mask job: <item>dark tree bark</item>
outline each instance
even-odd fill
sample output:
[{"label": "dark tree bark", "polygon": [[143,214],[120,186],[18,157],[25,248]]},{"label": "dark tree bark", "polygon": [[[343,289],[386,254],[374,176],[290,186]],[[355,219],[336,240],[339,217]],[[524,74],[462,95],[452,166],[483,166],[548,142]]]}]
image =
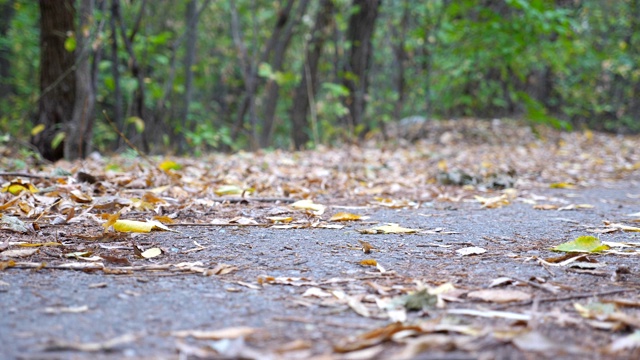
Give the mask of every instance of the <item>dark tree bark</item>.
[{"label": "dark tree bark", "polygon": [[[0,46],[0,94],[7,96],[13,93],[13,89],[10,83],[9,79],[11,72],[9,57],[10,52],[8,47]],[[14,14],[14,1],[6,1],[0,5],[0,38],[6,38],[9,27]],[[0,117],[4,116],[0,111]]]},{"label": "dark tree bark", "polygon": [[317,79],[318,65],[324,44],[329,34],[328,32],[333,20],[334,5],[332,0],[322,0],[319,8],[316,17],[310,40],[306,47],[306,52],[302,72],[301,81],[294,91],[291,113],[292,129],[292,138],[295,148],[300,150],[304,148],[309,139],[308,131],[310,127],[307,118],[307,114],[313,103],[312,104],[317,88]]},{"label": "dark tree bark", "polygon": [[76,64],[76,98],[72,117],[66,124],[66,136],[64,150],[64,157],[68,160],[72,160],[86,157],[90,150],[93,131],[95,98],[95,88],[90,60],[93,53],[91,43],[90,31],[94,18],[94,0],[81,0],[79,11],[80,15],[79,28],[81,30],[76,33],[76,48],[75,52]]},{"label": "dark tree bark", "polygon": [[[348,54],[348,60],[344,69],[343,80],[344,85],[349,89],[350,93],[344,100],[345,106],[349,109],[349,113],[342,121],[353,131],[358,125],[364,125],[363,121],[363,117],[366,105],[366,95],[369,83],[368,77],[368,73],[371,63],[371,58],[373,51],[371,42],[380,5],[382,0],[354,0],[352,6],[358,7],[358,11],[351,15],[349,21],[346,38],[351,45]],[[359,134],[362,136],[367,132],[363,131]]]},{"label": "dark tree bark", "polygon": [[74,68],[73,70],[75,58],[73,53],[66,50],[64,44],[68,33],[75,31],[75,9],[73,0],[39,0],[40,12],[40,87],[41,93],[39,101],[37,118],[35,122],[38,125],[44,125],[44,130],[35,135],[32,139],[32,143],[36,146],[44,158],[53,161],[62,159],[64,146],[60,144],[54,148],[52,142],[57,134],[63,130],[62,126],[72,118],[76,92],[76,82]]},{"label": "dark tree bark", "polygon": [[[304,16],[310,0],[301,0],[298,5],[296,18],[292,18],[288,15],[277,22],[276,27],[282,28],[282,38],[277,37],[273,51],[273,58],[270,64],[273,71],[281,71],[283,67],[284,56],[292,38],[293,32],[300,19]],[[263,116],[263,126],[260,141],[260,147],[268,147],[272,136],[275,113],[279,96],[279,86],[275,80],[269,79],[267,82],[265,91],[266,93],[265,106]]]}]

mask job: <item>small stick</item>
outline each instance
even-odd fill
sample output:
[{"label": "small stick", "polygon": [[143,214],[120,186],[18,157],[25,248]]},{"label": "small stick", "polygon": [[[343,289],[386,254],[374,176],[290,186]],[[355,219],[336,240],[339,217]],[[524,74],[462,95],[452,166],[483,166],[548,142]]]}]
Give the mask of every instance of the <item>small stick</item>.
[{"label": "small stick", "polygon": [[[589,293],[584,293],[572,295],[562,297],[544,298],[540,298],[536,300],[539,302],[554,302],[586,298],[597,296],[602,296],[634,291],[639,291],[636,289],[619,289],[615,290],[611,290],[599,292]],[[526,306],[532,304],[534,300],[529,300],[525,301],[517,302],[496,307],[495,310],[500,310],[508,308],[512,306]]]}]

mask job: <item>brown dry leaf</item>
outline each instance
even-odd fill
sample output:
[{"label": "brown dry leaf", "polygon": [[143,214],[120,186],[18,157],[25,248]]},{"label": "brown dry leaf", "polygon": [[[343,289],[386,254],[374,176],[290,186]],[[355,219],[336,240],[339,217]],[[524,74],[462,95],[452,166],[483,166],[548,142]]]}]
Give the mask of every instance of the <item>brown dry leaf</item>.
[{"label": "brown dry leaf", "polygon": [[192,337],[199,340],[210,340],[233,339],[241,337],[245,337],[251,335],[257,331],[257,329],[249,327],[232,327],[216,330],[187,330],[175,331],[171,333],[172,336],[179,337]]},{"label": "brown dry leaf", "polygon": [[168,216],[153,216],[152,219],[160,222],[164,224],[174,224],[175,222],[173,219]]},{"label": "brown dry leaf", "polygon": [[334,351],[338,353],[345,353],[365,349],[391,340],[393,335],[402,331],[412,331],[420,334],[422,330],[419,326],[411,325],[405,325],[401,323],[393,323],[384,327],[373,330],[359,335],[354,338],[338,344],[334,345]]},{"label": "brown dry leaf", "polygon": [[517,290],[503,289],[485,289],[471,292],[467,294],[467,298],[473,298],[488,302],[501,303],[506,303],[518,301],[525,301],[530,300],[532,296],[528,293],[521,291]]},{"label": "brown dry leaf", "polygon": [[477,201],[481,203],[483,208],[498,208],[507,205],[511,203],[508,196],[505,194],[502,195],[488,198],[476,195],[474,197]]},{"label": "brown dry leaf", "polygon": [[90,203],[94,200],[91,196],[84,193],[79,190],[72,190],[69,194],[71,199],[76,202],[79,203],[85,204],[86,203]]},{"label": "brown dry leaf", "polygon": [[359,220],[363,217],[361,215],[357,215],[352,213],[342,212],[340,212],[335,214],[328,220],[331,221],[352,221]]},{"label": "brown dry leaf", "polygon": [[370,252],[376,248],[368,242],[362,240],[358,240],[358,241],[362,247],[363,252],[366,254],[372,253]]},{"label": "brown dry leaf", "polygon": [[235,266],[231,265],[222,263],[218,263],[215,268],[204,271],[204,275],[208,276],[213,275],[223,275],[228,274],[239,269]]},{"label": "brown dry leaf", "polygon": [[375,259],[365,259],[360,261],[359,264],[363,266],[377,266],[378,263],[377,262]]}]

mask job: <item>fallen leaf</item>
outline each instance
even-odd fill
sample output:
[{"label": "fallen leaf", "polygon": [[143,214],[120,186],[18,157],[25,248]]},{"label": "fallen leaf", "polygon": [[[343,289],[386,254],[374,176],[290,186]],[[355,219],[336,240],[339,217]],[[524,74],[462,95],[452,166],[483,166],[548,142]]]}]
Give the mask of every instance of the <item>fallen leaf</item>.
[{"label": "fallen leaf", "polygon": [[141,253],[140,256],[146,259],[148,259],[156,257],[162,254],[162,250],[159,248],[150,248]]},{"label": "fallen leaf", "polygon": [[475,247],[467,247],[456,250],[456,254],[457,253],[462,256],[475,255],[479,255],[485,253],[487,250],[483,248],[473,246]]},{"label": "fallen leaf", "polygon": [[113,230],[120,232],[130,232],[145,233],[155,229],[161,230],[172,231],[167,227],[161,223],[157,221],[149,221],[145,222],[132,220],[116,220],[113,226]]},{"label": "fallen leaf", "polygon": [[344,212],[340,212],[335,214],[328,220],[331,221],[352,221],[361,219],[362,216],[351,213]]},{"label": "fallen leaf", "polygon": [[89,308],[86,304],[82,306],[72,307],[48,307],[44,309],[44,312],[48,314],[74,313],[81,313],[85,312],[89,310]]},{"label": "fallen leaf", "polygon": [[232,327],[216,330],[187,330],[175,331],[171,333],[172,336],[179,337],[192,337],[199,340],[212,340],[231,339],[248,336],[256,332],[257,329],[249,327]]},{"label": "fallen leaf", "polygon": [[559,183],[554,183],[550,184],[550,188],[557,189],[573,189],[576,187],[573,184],[565,182],[557,182]]},{"label": "fallen leaf", "polygon": [[591,236],[581,236],[571,241],[566,242],[557,246],[551,249],[554,251],[571,252],[585,252],[592,253],[604,251],[609,249],[609,246],[603,245],[599,239],[595,237]]},{"label": "fallen leaf", "polygon": [[363,266],[377,266],[377,261],[373,259],[364,259],[366,260],[362,260],[358,263]]},{"label": "fallen leaf", "polygon": [[558,207],[557,205],[547,204],[539,204],[533,206],[533,209],[540,210],[554,210],[558,209]]},{"label": "fallen leaf", "polygon": [[416,233],[420,231],[419,229],[415,229],[405,228],[400,226],[396,223],[392,223],[380,226],[368,229],[362,229],[357,231],[363,234],[411,234]]},{"label": "fallen leaf", "polygon": [[531,299],[531,295],[525,292],[517,290],[501,289],[487,289],[485,290],[480,290],[471,292],[467,294],[467,298],[474,298],[482,300],[482,301],[498,303],[506,303],[518,301],[526,301]]},{"label": "fallen leaf", "polygon": [[5,229],[21,233],[25,233],[29,232],[29,230],[24,222],[17,218],[16,217],[0,214],[0,229]]},{"label": "fallen leaf", "polygon": [[137,340],[141,335],[130,334],[126,334],[103,342],[78,343],[56,340],[49,341],[45,349],[49,351],[65,351],[70,350],[88,352],[92,352],[109,351],[120,346]]},{"label": "fallen leaf", "polygon": [[13,249],[4,251],[0,253],[0,258],[5,259],[15,258],[26,257],[30,256],[37,252],[39,250],[36,248],[32,248],[27,249]]},{"label": "fallen leaf", "polygon": [[628,335],[619,338],[613,341],[607,348],[607,352],[619,352],[625,350],[627,353],[635,349],[640,348],[640,330],[635,330],[634,332]]},{"label": "fallen leaf", "polygon": [[326,208],[324,205],[314,203],[312,200],[305,199],[307,200],[300,200],[293,203],[290,206],[295,209],[304,210],[308,210],[312,212],[314,214],[318,216],[323,214]]}]

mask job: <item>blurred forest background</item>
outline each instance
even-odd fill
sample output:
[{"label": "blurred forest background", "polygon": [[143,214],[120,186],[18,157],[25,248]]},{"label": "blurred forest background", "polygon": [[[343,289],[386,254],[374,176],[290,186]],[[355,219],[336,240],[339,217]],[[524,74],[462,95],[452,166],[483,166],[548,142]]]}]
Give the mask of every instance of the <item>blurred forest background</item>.
[{"label": "blurred forest background", "polygon": [[622,133],[640,133],[640,0],[183,0],[0,0],[0,137],[32,142],[48,160],[83,157],[92,151],[119,151],[127,147],[118,131],[143,151],[199,154],[206,151],[270,148],[312,148],[316,145],[388,136],[390,127],[413,126],[417,132],[425,121],[464,117],[488,118],[511,117],[567,129],[584,127]]}]

